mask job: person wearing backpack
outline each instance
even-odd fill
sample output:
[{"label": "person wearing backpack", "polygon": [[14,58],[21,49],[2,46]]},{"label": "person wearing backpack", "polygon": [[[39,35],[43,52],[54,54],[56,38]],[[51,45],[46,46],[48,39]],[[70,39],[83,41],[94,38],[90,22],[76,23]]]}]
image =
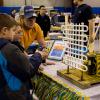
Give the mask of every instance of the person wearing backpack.
[{"label": "person wearing backpack", "polygon": [[39,51],[35,53],[31,57],[29,62],[29,60],[25,54],[15,45],[10,42],[13,41],[15,34],[16,34],[17,26],[19,26],[17,22],[11,17],[9,15],[0,13],[0,100],[33,100],[32,97],[32,95],[30,93],[30,86],[31,82],[30,80],[34,75],[37,71],[42,61],[43,58],[44,60],[47,56],[47,54],[48,53]]}]

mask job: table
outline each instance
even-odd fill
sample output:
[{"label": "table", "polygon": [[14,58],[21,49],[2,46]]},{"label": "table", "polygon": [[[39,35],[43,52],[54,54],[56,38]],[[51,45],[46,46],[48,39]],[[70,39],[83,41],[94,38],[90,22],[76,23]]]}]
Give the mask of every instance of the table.
[{"label": "table", "polygon": [[[67,66],[61,62],[58,61],[57,60],[55,65],[49,65],[45,66],[41,65],[41,66],[44,70],[39,73],[41,73],[40,77],[39,75],[37,79],[35,76],[36,80],[35,78],[35,83],[40,84],[41,82],[41,81],[38,81],[39,79],[42,80],[42,83],[43,84],[45,84],[45,81],[47,81],[47,83],[52,82],[53,85],[54,83],[55,88],[60,87],[58,88],[60,92],[61,88],[63,92],[64,91],[66,90],[66,95],[68,91],[69,95],[68,93],[67,98],[70,94],[70,97],[66,99],[58,99],[60,98],[56,99],[58,98],[55,99],[53,94],[51,97],[53,98],[51,99],[50,100],[100,100],[100,84],[94,85],[93,87],[86,89],[82,89],[76,86],[70,82],[64,79],[57,75],[57,70],[63,69],[67,68]],[[43,97],[40,97],[40,99],[41,100],[48,100],[50,99],[45,99],[46,95],[45,96],[43,99],[41,99]],[[51,86],[50,83],[48,87],[46,87],[46,90],[49,90],[50,85]],[[44,91],[47,92],[49,91]],[[56,92],[55,93],[57,96]],[[64,92],[63,93],[64,95]]]}]

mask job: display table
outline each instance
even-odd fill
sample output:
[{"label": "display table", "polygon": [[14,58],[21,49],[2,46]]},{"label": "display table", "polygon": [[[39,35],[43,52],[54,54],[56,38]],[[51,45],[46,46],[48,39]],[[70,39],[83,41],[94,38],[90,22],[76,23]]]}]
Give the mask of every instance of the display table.
[{"label": "display table", "polygon": [[41,66],[43,69],[44,70],[40,72],[40,75],[36,75],[34,78],[35,86],[35,93],[39,96],[40,100],[100,100],[100,84],[94,85],[93,87],[86,89],[81,89],[70,82],[64,79],[57,75],[57,70],[63,69],[67,68],[67,66],[61,62],[56,62],[56,64],[54,65],[49,65],[45,66],[41,65]]},{"label": "display table", "polygon": [[61,29],[61,27],[59,26],[51,26],[50,32],[51,31],[60,31]]}]

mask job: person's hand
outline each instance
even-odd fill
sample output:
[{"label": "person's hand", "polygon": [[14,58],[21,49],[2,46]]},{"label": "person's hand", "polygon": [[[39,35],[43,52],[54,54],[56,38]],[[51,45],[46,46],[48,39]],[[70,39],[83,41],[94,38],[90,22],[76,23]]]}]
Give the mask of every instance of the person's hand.
[{"label": "person's hand", "polygon": [[43,61],[44,60],[48,57],[48,52],[44,51],[46,50],[41,51],[37,50],[36,52],[40,53],[42,57]]},{"label": "person's hand", "polygon": [[53,61],[45,61],[47,62],[43,63],[44,66],[50,65],[54,65],[57,64]]}]

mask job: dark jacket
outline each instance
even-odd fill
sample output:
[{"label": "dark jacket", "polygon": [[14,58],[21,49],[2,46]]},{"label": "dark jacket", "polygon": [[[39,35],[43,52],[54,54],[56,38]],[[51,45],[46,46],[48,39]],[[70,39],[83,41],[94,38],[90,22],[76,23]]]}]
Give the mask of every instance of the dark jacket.
[{"label": "dark jacket", "polygon": [[11,43],[15,45],[23,52],[26,50],[24,48],[19,41],[11,41]]},{"label": "dark jacket", "polygon": [[50,32],[50,20],[49,16],[46,15],[42,16],[41,17],[40,13],[36,19],[36,21],[39,25],[43,31],[44,35],[44,37],[46,37],[48,32],[49,30]]},{"label": "dark jacket", "polygon": [[32,96],[29,93],[31,81],[30,80],[33,75],[37,72],[38,68],[42,61],[41,56],[39,53],[35,53],[30,59],[30,62],[28,59],[20,49],[16,46],[10,43],[8,40],[4,39],[0,39],[0,50],[4,56],[7,60],[7,67],[9,71],[10,72],[19,79],[20,79],[23,84],[23,85],[19,91],[11,92],[6,83],[3,75],[1,69],[0,72],[0,100],[32,100]]},{"label": "dark jacket", "polygon": [[72,21],[73,23],[77,23],[78,24],[83,22],[85,25],[88,25],[88,21],[90,18],[91,20],[93,16],[92,13],[92,9],[89,5],[83,4],[79,6],[75,9],[75,11],[73,17],[72,16]]}]

